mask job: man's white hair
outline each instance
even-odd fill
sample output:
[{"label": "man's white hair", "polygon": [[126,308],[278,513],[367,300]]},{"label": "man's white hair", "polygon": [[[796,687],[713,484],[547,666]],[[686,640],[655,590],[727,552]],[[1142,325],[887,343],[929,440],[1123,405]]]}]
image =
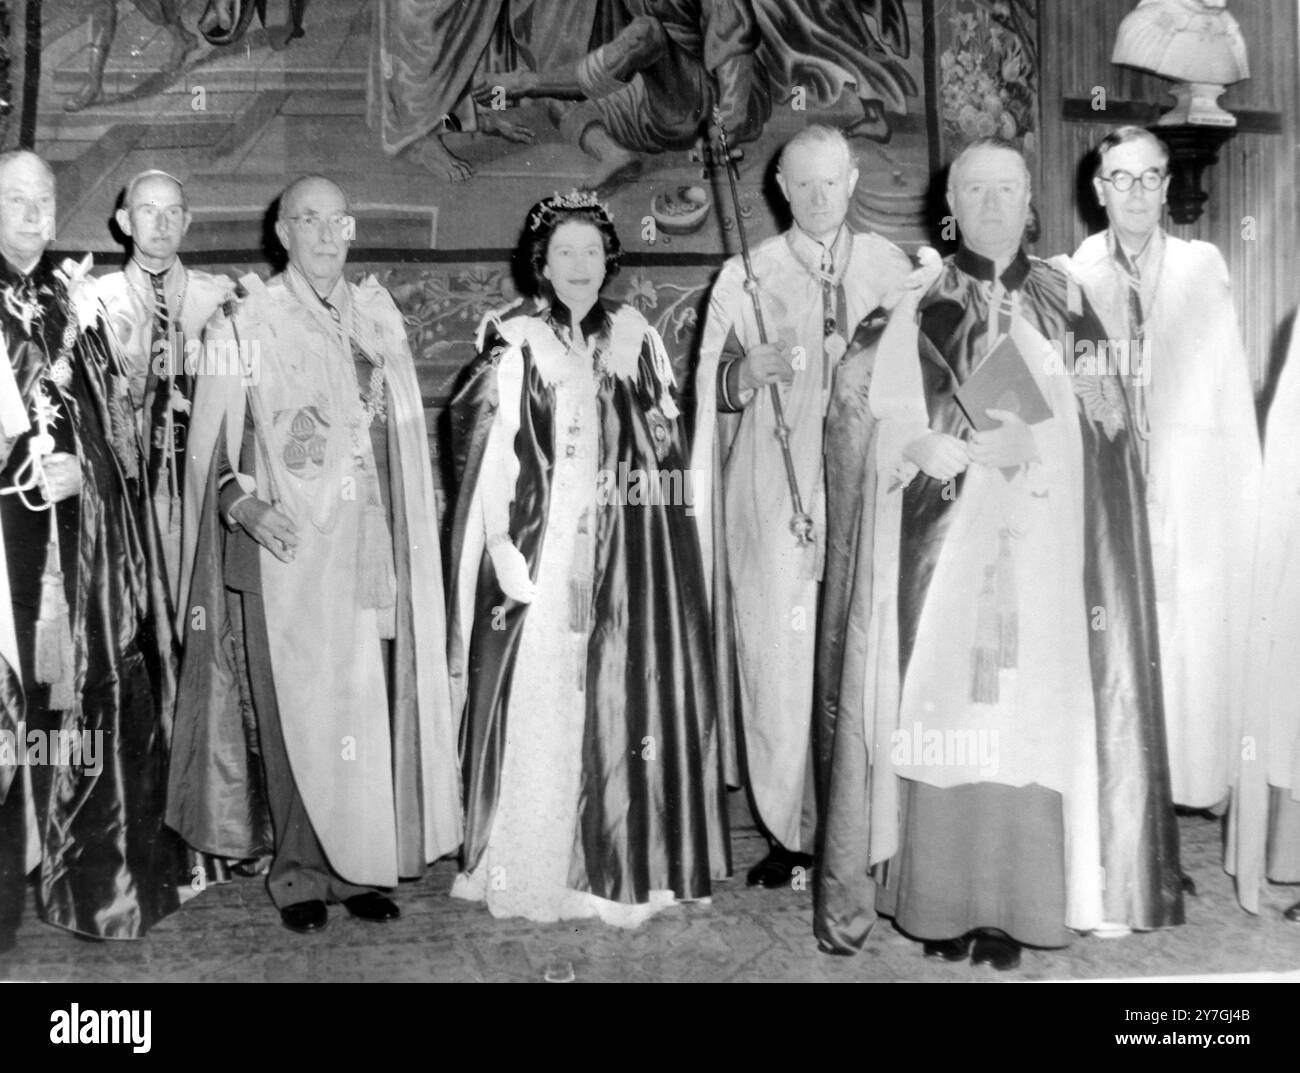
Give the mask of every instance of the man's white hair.
[{"label": "man's white hair", "polygon": [[778,163],[778,172],[784,174],[791,153],[805,146],[815,146],[829,145],[837,147],[843,154],[846,172],[856,167],[856,159],[847,139],[840,129],[816,123],[807,126],[787,141],[781,151]]},{"label": "man's white hair", "polygon": [[49,163],[37,154],[29,150],[21,149],[15,149],[0,153],[0,172],[10,164],[23,159],[28,159],[37,163],[48,178],[52,185],[56,182],[54,170]]}]

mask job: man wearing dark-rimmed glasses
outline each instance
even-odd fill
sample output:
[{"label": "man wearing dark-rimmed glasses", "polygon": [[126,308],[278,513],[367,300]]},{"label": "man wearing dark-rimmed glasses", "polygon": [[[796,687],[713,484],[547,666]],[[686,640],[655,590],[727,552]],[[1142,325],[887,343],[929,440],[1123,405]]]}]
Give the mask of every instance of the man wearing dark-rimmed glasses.
[{"label": "man wearing dark-rimmed glasses", "polygon": [[1109,219],[1108,229],[1087,239],[1075,254],[1072,265],[1110,337],[1112,358],[1127,354],[1127,368],[1119,370],[1135,410],[1146,477],[1172,790],[1175,803],[1194,808],[1216,807],[1225,800],[1233,773],[1246,633],[1245,625],[1260,458],[1251,383],[1224,259],[1215,246],[1168,235],[1160,224],[1169,184],[1168,153],[1162,142],[1145,129],[1124,126],[1103,139],[1098,150],[1100,165],[1092,186]]}]

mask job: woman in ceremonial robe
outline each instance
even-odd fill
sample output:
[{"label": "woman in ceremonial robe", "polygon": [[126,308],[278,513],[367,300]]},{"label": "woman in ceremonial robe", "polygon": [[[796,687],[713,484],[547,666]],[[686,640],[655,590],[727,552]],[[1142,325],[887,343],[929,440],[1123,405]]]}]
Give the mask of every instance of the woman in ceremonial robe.
[{"label": "woman in ceremonial robe", "polygon": [[672,901],[708,899],[711,879],[727,876],[729,865],[701,556],[689,511],[692,483],[671,370],[659,335],[635,309],[600,299],[600,287],[617,269],[620,247],[607,211],[591,195],[575,193],[540,201],[529,214],[520,251],[521,273],[538,297],[486,318],[479,335],[479,354],[451,405],[459,494],[453,538],[453,608],[448,627],[453,688],[464,702],[460,744],[467,809],[464,857],[453,895],[486,901],[493,914],[546,921],[591,916],[633,927]]}]

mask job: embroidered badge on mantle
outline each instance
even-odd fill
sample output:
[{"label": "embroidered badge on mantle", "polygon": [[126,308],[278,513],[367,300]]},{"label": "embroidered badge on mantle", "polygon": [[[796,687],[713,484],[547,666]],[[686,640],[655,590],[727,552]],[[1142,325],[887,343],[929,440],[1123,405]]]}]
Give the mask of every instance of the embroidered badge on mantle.
[{"label": "embroidered badge on mantle", "polygon": [[283,462],[288,470],[300,479],[311,480],[319,477],[325,458],[327,442],[325,432],[329,427],[329,423],[313,405],[293,411],[283,411],[277,414],[275,419],[277,424],[289,423],[289,436],[285,443],[282,453]]},{"label": "embroidered badge on mantle", "polygon": [[1098,375],[1080,375],[1071,377],[1075,393],[1080,400],[1085,414],[1090,420],[1101,425],[1108,439],[1113,441],[1126,424],[1122,390],[1114,377]]},{"label": "embroidered badge on mantle", "polygon": [[645,410],[647,423],[649,428],[657,461],[664,462],[672,446],[672,429],[670,423],[657,405]]}]

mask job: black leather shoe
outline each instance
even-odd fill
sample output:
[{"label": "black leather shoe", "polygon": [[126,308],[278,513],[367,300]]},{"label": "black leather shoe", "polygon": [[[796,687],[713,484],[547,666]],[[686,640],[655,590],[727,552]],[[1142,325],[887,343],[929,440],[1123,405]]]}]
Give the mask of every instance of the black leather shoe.
[{"label": "black leather shoe", "polygon": [[995,929],[986,929],[976,933],[973,944],[971,960],[974,965],[986,964],[998,971],[1007,971],[1018,967],[1021,962],[1021,945],[1004,933]]},{"label": "black leather shoe", "polygon": [[1282,912],[1282,916],[1288,922],[1300,924],[1300,900]]},{"label": "black leather shoe", "polygon": [[1183,892],[1192,897],[1198,897],[1196,885],[1193,879],[1185,873],[1181,873],[1180,878],[1181,888]]},{"label": "black leather shoe", "polygon": [[926,958],[938,959],[949,962],[958,962],[966,960],[969,955],[973,937],[971,933],[957,938],[944,940],[929,941],[923,942],[923,951]]},{"label": "black leather shoe", "polygon": [[814,858],[809,854],[790,851],[780,846],[773,845],[767,856],[750,870],[747,875],[748,886],[761,886],[768,889],[774,889],[790,885],[795,868],[811,869]]},{"label": "black leather shoe", "polygon": [[322,930],[328,922],[328,910],[325,902],[318,900],[311,900],[290,905],[281,909],[281,919],[285,927],[292,931],[303,934]]},{"label": "black leather shoe", "polygon": [[343,905],[350,915],[363,921],[381,923],[396,919],[400,916],[400,910],[393,901],[376,891],[370,891],[344,900]]}]

